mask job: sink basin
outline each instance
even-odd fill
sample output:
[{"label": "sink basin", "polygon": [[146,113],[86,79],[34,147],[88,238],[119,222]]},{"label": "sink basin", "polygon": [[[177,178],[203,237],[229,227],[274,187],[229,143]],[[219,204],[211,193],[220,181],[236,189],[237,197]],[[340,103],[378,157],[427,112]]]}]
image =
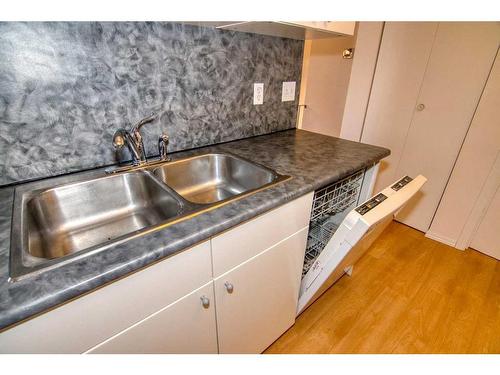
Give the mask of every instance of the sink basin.
[{"label": "sink basin", "polygon": [[107,249],[113,245],[159,229],[214,208],[290,178],[267,168],[229,154],[205,154],[199,156],[168,162],[156,161],[144,166],[120,167],[105,174],[101,171],[90,172],[84,176],[70,175],[29,183],[16,188],[13,211],[11,238],[10,267],[11,280],[15,281],[36,273],[48,270],[95,252]]},{"label": "sink basin", "polygon": [[121,237],[144,228],[153,226],[178,215],[183,205],[177,200],[155,180],[145,173],[132,172],[59,187],[40,192],[29,200],[26,206],[28,246],[28,251],[32,256],[49,259],[62,257]]},{"label": "sink basin", "polygon": [[148,172],[136,171],[67,184],[52,188],[33,191],[23,195],[20,210],[14,211],[13,229],[18,233],[12,236],[13,246],[11,268],[11,276],[15,278],[33,270],[33,266],[41,262],[61,258],[95,248],[120,239],[177,217],[183,213],[184,204],[181,199]]},{"label": "sink basin", "polygon": [[230,199],[269,185],[285,178],[272,170],[232,155],[226,154],[207,154],[168,163],[153,169],[153,173],[185,199],[195,204],[212,204]]}]

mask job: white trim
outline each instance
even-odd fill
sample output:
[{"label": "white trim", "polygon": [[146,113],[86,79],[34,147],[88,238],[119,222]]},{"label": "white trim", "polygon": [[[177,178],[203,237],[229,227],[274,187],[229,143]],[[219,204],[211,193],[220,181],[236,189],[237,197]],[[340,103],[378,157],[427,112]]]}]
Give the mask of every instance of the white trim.
[{"label": "white trim", "polygon": [[[430,231],[428,231],[425,233],[425,237],[432,239],[450,246],[456,248],[455,244],[456,246],[456,244],[454,240],[450,238],[442,236],[439,235]],[[459,250],[465,250],[463,249],[459,249],[457,248]]]},{"label": "white trim", "polygon": [[489,205],[494,197],[498,184],[495,182],[500,180],[500,150],[497,154],[495,161],[485,181],[472,210],[457,240],[457,246],[460,248],[468,248],[487,210]]}]

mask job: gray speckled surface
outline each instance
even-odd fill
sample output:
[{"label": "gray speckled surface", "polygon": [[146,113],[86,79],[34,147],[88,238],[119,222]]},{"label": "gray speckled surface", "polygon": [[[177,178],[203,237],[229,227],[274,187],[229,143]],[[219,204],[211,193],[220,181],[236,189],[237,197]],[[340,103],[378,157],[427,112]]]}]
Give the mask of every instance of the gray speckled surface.
[{"label": "gray speckled surface", "polygon": [[[183,150],[263,134],[295,127],[298,92],[295,101],[281,102],[281,81],[296,81],[299,88],[302,59],[303,41],[164,22],[0,22],[0,185],[77,171],[115,163],[116,155],[111,146],[113,133],[120,127],[127,127],[154,111],[160,114],[159,119],[143,128],[147,155],[157,155],[156,141],[163,130],[170,134],[169,151]],[[253,82],[264,82],[264,105],[253,106]]]},{"label": "gray speckled surface", "polygon": [[12,283],[8,281],[8,263],[12,202],[14,189],[10,187],[0,189],[0,328],[27,318],[147,265],[155,260],[165,257],[206,239],[220,232],[329,183],[342,178],[355,171],[368,166],[389,154],[389,150],[382,148],[321,135],[300,130],[290,130],[174,154],[174,159],[207,152],[230,152],[274,169],[281,174],[290,175],[294,178],[268,189],[158,231],[147,234],[111,248],[38,275]]}]

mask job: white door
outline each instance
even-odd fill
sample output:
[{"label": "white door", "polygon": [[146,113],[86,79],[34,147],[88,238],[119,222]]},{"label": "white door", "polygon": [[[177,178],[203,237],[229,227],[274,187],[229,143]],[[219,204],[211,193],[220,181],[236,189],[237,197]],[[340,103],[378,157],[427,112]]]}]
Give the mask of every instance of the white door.
[{"label": "white door", "polygon": [[500,181],[495,195],[478,227],[478,228],[471,242],[470,248],[471,247],[495,258],[500,260]]},{"label": "white door", "polygon": [[91,349],[86,353],[117,353],[143,354],[192,353],[218,353],[213,286],[213,281],[181,298],[177,301],[134,325],[104,342]]},{"label": "white door", "polygon": [[[423,174],[430,180],[423,189],[420,198],[414,200],[398,214],[397,220],[422,231],[427,231],[445,187],[472,118],[494,60],[498,44],[498,25],[493,22],[444,22],[437,24],[412,24],[404,23],[393,26],[387,23],[381,50],[381,58],[386,49],[391,50],[394,60],[387,63],[392,70],[385,74],[384,80],[377,79],[377,74],[388,69],[382,59],[378,64],[372,95],[376,95],[370,103],[362,141],[388,146],[393,152],[388,164],[382,163],[380,177],[375,189],[384,186],[396,176]],[[420,41],[416,47],[422,47],[422,54],[416,55],[411,49],[412,45],[386,44],[386,31],[396,32],[394,27],[408,31],[410,35]],[[376,98],[388,96],[402,98],[385,104],[393,107],[389,110],[376,108],[384,100]],[[406,91],[395,79],[397,74],[409,76],[402,81],[411,82]],[[418,35],[420,29],[425,32]],[[407,64],[408,59],[413,63]]]},{"label": "white door", "polygon": [[300,284],[300,278],[308,229],[305,228],[219,277],[215,281],[215,295],[217,310],[217,322],[220,353],[260,353],[276,340],[283,333],[294,324]]},{"label": "white door", "polygon": [[301,81],[301,103],[308,107],[300,107],[299,128],[331,136],[339,136],[347,93],[351,68],[353,59],[343,59],[342,53],[346,49],[354,47],[355,40],[353,36],[338,37],[305,41],[303,71]]},{"label": "white door", "polygon": [[429,180],[422,190],[422,199],[415,200],[402,210],[396,219],[423,232],[428,230],[465,137],[495,58],[499,40],[498,25],[494,23],[454,22],[444,22],[439,25],[432,51],[428,64],[413,118],[396,174],[409,174],[424,173]]},{"label": "white door", "polygon": [[408,132],[418,96],[418,91],[424,76],[426,64],[429,58],[438,24],[434,22],[386,22],[384,28],[365,120],[361,138],[362,142],[383,146],[391,149],[391,154],[380,162],[380,167],[374,187],[374,191],[380,191],[398,178],[396,171],[404,146],[404,141]]}]

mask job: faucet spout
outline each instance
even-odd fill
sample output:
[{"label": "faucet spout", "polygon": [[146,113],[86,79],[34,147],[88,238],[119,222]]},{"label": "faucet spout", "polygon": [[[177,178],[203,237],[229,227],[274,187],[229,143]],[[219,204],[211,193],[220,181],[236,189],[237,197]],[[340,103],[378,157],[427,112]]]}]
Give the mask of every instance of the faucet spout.
[{"label": "faucet spout", "polygon": [[153,112],[151,115],[142,119],[138,122],[136,124],[133,128],[132,132],[139,131],[142,126],[153,121],[157,119],[158,115],[157,114]]},{"label": "faucet spout", "polygon": [[147,162],[142,136],[140,130],[142,126],[155,120],[158,116],[154,112],[149,116],[144,118],[134,125],[131,131],[129,132],[124,129],[120,129],[115,132],[113,139],[113,146],[118,150],[122,148],[126,145],[131,153],[134,165],[139,165],[143,164]]}]

